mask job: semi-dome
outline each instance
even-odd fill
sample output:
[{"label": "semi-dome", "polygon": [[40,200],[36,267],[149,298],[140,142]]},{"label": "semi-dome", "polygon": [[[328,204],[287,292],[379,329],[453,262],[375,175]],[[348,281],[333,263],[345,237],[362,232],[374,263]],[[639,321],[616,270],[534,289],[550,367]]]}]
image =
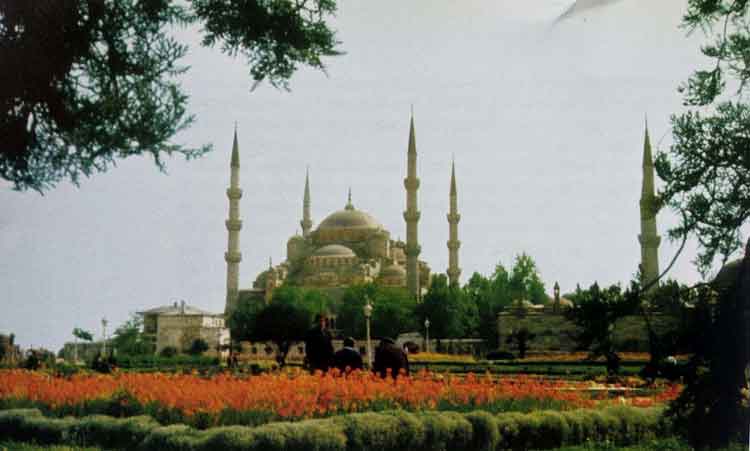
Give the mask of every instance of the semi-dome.
[{"label": "semi-dome", "polygon": [[303,243],[305,242],[305,238],[300,235],[295,235],[290,238],[289,237],[288,243],[302,242]]},{"label": "semi-dome", "polygon": [[406,275],[406,271],[403,267],[396,265],[390,265],[384,269],[380,272],[381,277],[401,277]]},{"label": "semi-dome", "polygon": [[382,225],[373,217],[367,213],[352,208],[334,212],[324,219],[319,225],[318,230],[335,229],[348,229],[352,228],[367,229],[382,229]]},{"label": "semi-dome", "polygon": [[352,257],[356,256],[354,252],[349,248],[345,246],[336,244],[330,244],[322,247],[316,250],[313,254],[313,256],[318,257]]}]

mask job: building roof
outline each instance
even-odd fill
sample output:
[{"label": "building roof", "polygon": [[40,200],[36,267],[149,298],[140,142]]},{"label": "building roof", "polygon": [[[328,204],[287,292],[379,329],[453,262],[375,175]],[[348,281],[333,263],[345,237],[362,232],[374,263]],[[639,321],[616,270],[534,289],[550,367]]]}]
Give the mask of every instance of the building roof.
[{"label": "building roof", "polygon": [[406,277],[406,272],[404,268],[398,265],[393,264],[387,267],[382,270],[380,274],[381,277]]},{"label": "building roof", "polygon": [[322,247],[316,250],[312,255],[321,257],[323,256],[346,257],[355,257],[356,255],[351,249],[345,246],[336,244],[330,244]]},{"label": "building roof", "polygon": [[142,315],[175,316],[179,315],[196,316],[220,316],[220,314],[213,313],[193,307],[188,305],[175,302],[173,305],[162,306],[139,312],[138,313]]},{"label": "building roof", "polygon": [[373,217],[365,212],[351,208],[334,212],[323,220],[318,227],[318,230],[358,228],[361,229],[381,229],[384,227]]}]

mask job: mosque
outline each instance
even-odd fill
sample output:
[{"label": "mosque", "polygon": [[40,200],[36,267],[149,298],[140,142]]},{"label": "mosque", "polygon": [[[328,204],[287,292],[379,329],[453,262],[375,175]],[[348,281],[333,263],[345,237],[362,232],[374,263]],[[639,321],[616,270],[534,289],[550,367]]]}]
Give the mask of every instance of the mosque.
[{"label": "mosque", "polygon": [[[404,213],[406,228],[406,242],[392,239],[392,235],[376,218],[353,205],[350,190],[348,201],[342,210],[331,213],[314,229],[311,214],[311,196],[308,172],[305,181],[301,225],[302,234],[288,238],[286,260],[275,266],[269,261],[269,268],[257,276],[251,288],[239,289],[239,267],[242,257],[239,251],[239,235],[242,225],[239,213],[239,202],[243,194],[239,184],[240,162],[237,135],[235,131],[231,160],[230,186],[227,191],[229,202],[229,217],[226,223],[228,234],[228,248],[224,258],[227,264],[227,289],[225,313],[229,314],[242,302],[270,301],[273,290],[285,283],[306,288],[316,288],[334,295],[350,285],[373,282],[387,287],[402,287],[418,299],[429,285],[431,267],[426,262],[419,260],[420,248],[418,237],[418,225],[420,217],[418,206],[418,193],[420,181],[417,175],[417,154],[414,121],[411,117],[407,150],[407,175],[404,181],[406,196],[406,209]],[[448,219],[450,238],[447,244],[449,252],[449,265],[447,272],[451,283],[458,283],[461,272],[458,261],[459,242],[456,180],[454,165],[451,172]]]},{"label": "mosque", "polygon": [[[239,204],[241,197],[239,147],[235,129],[231,158],[230,185],[227,191],[229,202],[229,217],[226,222],[228,234],[228,247],[225,256],[227,271],[225,314],[229,314],[242,302],[269,302],[274,289],[285,283],[305,288],[316,288],[335,296],[351,285],[371,282],[390,287],[402,287],[419,299],[429,285],[431,267],[420,259],[418,193],[420,182],[417,173],[417,152],[413,116],[410,121],[407,151],[407,175],[404,181],[406,196],[406,208],[404,215],[406,230],[406,242],[392,239],[392,235],[376,218],[354,206],[350,190],[348,202],[342,210],[331,213],[314,229],[311,214],[311,195],[308,173],[305,181],[301,225],[302,233],[288,238],[286,260],[275,266],[269,262],[269,268],[257,276],[250,288],[239,289],[239,267],[242,257],[239,248],[240,231],[242,227]],[[654,166],[648,127],[646,123],[643,152],[643,174],[640,207],[641,234],[637,237],[641,248],[640,276],[646,285],[659,276],[658,248],[661,240],[657,233],[655,201]],[[452,165],[447,220],[449,228],[449,265],[446,272],[451,284],[458,284],[460,278],[458,227],[461,217],[458,211],[455,165]],[[558,289],[554,298],[550,297],[550,305],[534,307],[547,311],[559,313],[560,309]]]}]

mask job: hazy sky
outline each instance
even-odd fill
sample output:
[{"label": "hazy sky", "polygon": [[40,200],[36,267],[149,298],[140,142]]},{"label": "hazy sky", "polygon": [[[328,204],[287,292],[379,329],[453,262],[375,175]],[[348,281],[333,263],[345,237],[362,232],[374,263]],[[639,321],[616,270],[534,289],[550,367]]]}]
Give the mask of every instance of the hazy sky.
[{"label": "hazy sky", "polygon": [[[644,115],[648,113],[653,144],[664,149],[670,144],[669,115],[682,107],[676,88],[698,66],[708,64],[697,51],[703,36],[688,37],[678,26],[686,0],[624,0],[604,8],[590,10],[551,26],[571,2],[562,0],[451,0],[413,1],[383,0],[375,2],[342,1],[334,24],[346,55],[329,60],[328,75],[304,68],[294,76],[290,94],[263,85],[253,93],[245,61],[222,56],[217,49],[200,48],[198,30],[181,30],[178,35],[192,45],[185,63],[192,67],[182,80],[198,122],[178,140],[191,145],[214,143],[214,152],[196,161],[168,160],[168,174],[161,174],[148,158],[132,158],[76,187],[65,183],[43,196],[0,188],[0,333],[15,332],[22,346],[59,347],[77,326],[100,332],[103,315],[116,326],[133,312],[183,299],[193,305],[220,313],[224,309],[227,195],[233,122],[239,122],[242,188],[241,287],[248,287],[271,256],[276,263],[284,259],[286,241],[300,226],[305,166],[310,166],[314,224],[345,205],[347,188],[351,186],[355,206],[376,216],[395,237],[404,237],[405,176],[409,109],[413,103],[419,161],[422,256],[437,273],[447,269],[447,213],[451,154],[455,155],[459,194],[462,281],[476,271],[489,275],[499,261],[509,266],[515,254],[525,251],[535,258],[548,289],[558,280],[564,293],[577,284],[627,282],[639,264],[639,208]],[[690,244],[670,275],[686,283],[699,278],[691,263],[695,248]],[[677,247],[665,239],[660,251],[663,268]],[[661,213],[658,224],[662,234],[675,217]]]}]

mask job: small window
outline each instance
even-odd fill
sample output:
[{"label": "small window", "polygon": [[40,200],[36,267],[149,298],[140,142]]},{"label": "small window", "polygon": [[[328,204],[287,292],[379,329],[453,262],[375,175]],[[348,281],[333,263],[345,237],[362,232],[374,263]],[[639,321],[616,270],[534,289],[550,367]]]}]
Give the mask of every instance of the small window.
[{"label": "small window", "polygon": [[258,351],[257,347],[252,347],[251,349],[251,353],[254,355],[258,353]]}]

